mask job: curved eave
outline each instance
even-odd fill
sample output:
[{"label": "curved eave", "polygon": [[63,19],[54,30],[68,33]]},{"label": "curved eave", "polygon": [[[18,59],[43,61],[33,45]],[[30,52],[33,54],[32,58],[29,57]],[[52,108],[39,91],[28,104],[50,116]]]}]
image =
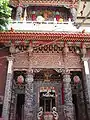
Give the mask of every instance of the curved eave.
[{"label": "curved eave", "polygon": [[19,41],[23,41],[27,40],[34,41],[53,41],[55,40],[63,42],[65,41],[72,42],[90,42],[90,33],[72,33],[58,32],[60,33],[54,32],[25,32],[27,33],[23,32],[15,32],[9,31],[11,32],[0,32],[0,43],[5,43],[11,40],[12,42]]}]

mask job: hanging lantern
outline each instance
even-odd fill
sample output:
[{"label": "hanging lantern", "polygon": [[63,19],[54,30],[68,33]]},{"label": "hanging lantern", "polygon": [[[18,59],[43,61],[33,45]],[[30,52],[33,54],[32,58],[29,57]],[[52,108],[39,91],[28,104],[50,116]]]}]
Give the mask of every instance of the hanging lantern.
[{"label": "hanging lantern", "polygon": [[79,76],[76,75],[76,77],[75,75],[73,79],[75,84],[77,84],[81,81],[80,80]]},{"label": "hanging lantern", "polygon": [[18,84],[22,84],[24,82],[24,78],[21,74],[20,76],[18,76],[17,80]]},{"label": "hanging lantern", "polygon": [[80,55],[80,48],[76,46],[75,45],[75,50],[76,54]]}]

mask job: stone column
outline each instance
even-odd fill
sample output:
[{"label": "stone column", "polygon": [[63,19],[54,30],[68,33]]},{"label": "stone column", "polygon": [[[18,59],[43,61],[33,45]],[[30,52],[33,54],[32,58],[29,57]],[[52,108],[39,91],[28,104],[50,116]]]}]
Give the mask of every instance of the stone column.
[{"label": "stone column", "polygon": [[5,90],[4,98],[3,109],[2,116],[4,119],[5,120],[9,120],[9,111],[10,107],[11,95],[12,84],[13,70],[12,71],[13,65],[13,57],[9,57],[7,58],[8,60],[8,65],[7,76]]},{"label": "stone column", "polygon": [[71,11],[72,16],[72,20],[75,22],[77,18],[77,13],[76,8],[72,7],[70,11]]},{"label": "stone column", "polygon": [[83,66],[84,68],[83,72],[84,78],[83,76],[84,82],[85,93],[86,95],[87,101],[89,101],[90,103],[90,93],[89,95],[90,91],[90,79],[89,81],[90,76],[88,63],[88,59],[86,58],[82,58],[83,62]]},{"label": "stone column", "polygon": [[[63,78],[64,92],[64,111],[67,111],[63,114],[67,113],[66,114],[65,116],[68,115],[66,116],[71,118],[71,120],[74,120],[74,107],[72,101],[72,96],[71,83],[70,85],[71,80],[69,71],[66,70],[63,74]],[[67,119],[68,119],[68,118],[67,117]]]},{"label": "stone column", "polygon": [[83,86],[84,92],[83,90],[84,99],[85,109],[86,119],[89,120],[90,118],[90,113],[89,115],[90,109],[90,75],[88,62],[88,58],[83,57],[82,59],[83,63],[82,62],[83,66],[83,71],[82,69],[83,73]]},{"label": "stone column", "polygon": [[33,74],[30,70],[30,72],[28,72],[26,80],[25,93],[25,99],[24,112],[24,120],[33,120]]}]

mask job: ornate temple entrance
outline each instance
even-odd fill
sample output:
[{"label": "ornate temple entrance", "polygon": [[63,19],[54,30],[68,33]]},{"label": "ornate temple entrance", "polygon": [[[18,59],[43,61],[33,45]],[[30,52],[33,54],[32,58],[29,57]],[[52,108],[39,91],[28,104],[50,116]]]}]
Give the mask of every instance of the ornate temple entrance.
[{"label": "ornate temple entrance", "polygon": [[[78,118],[79,118],[81,113],[75,113],[74,107],[76,110],[79,109],[79,105],[78,107],[79,102],[77,99],[75,102],[76,96],[78,99],[78,94],[72,95],[73,89],[72,82],[75,75],[76,77],[77,79],[79,75],[79,74],[76,75],[73,74],[73,71],[77,72],[82,70],[82,66],[80,61],[80,57],[73,51],[72,52],[71,45],[69,48],[67,44],[61,44],[65,46],[60,49],[57,49],[58,51],[53,47],[49,50],[44,47],[41,48],[36,50],[30,46],[26,52],[21,52],[17,54],[14,54],[14,56],[15,60],[10,59],[9,63],[13,63],[13,70],[14,75],[12,79],[9,83],[12,83],[12,87],[9,86],[11,94],[11,96],[10,97],[8,92],[8,100],[9,98],[11,104],[7,103],[8,106],[6,108],[6,101],[4,101],[3,113],[5,114],[6,110],[9,106],[10,104],[9,113],[9,120],[18,120],[16,119],[25,120],[49,120],[47,119],[54,120],[52,119],[58,120],[62,120],[69,117],[71,120],[75,120],[76,115],[77,119],[76,120],[80,120]],[[18,102],[21,98],[21,96],[25,96],[24,101]],[[9,68],[9,70],[10,74],[9,73],[9,78],[12,73]],[[7,82],[6,86],[10,85]],[[75,85],[74,87],[77,89]],[[81,76],[80,79],[82,80]],[[10,78],[7,79],[10,80]],[[10,68],[11,66],[8,67]],[[6,92],[7,94],[7,89]],[[63,112],[65,111],[66,113]]]},{"label": "ornate temple entrance", "polygon": [[[58,118],[62,118],[63,117],[62,110],[62,105],[63,101],[62,90],[63,90],[62,85],[62,74],[57,72],[53,69],[42,69],[38,72],[35,72],[33,76],[34,78],[33,85],[30,85],[30,87],[27,92],[27,94],[25,93],[25,89],[27,89],[27,80],[25,74],[26,76],[26,72],[24,71],[15,71],[14,74],[13,86],[12,93],[12,103],[10,109],[10,120],[24,120],[25,115],[25,111],[24,110],[27,105],[27,104],[31,104],[30,108],[30,110],[32,106],[34,116],[33,117],[34,120],[45,120],[49,119],[54,120],[52,119],[58,120]],[[31,89],[34,92],[30,92]],[[26,98],[27,100],[27,102],[26,103]],[[30,97],[31,95],[32,97],[32,98]],[[29,98],[28,100],[27,97]]]},{"label": "ornate temple entrance", "polygon": [[[54,120],[63,120],[65,116],[64,115],[64,109],[65,100],[65,91],[63,77],[63,69],[56,71],[59,69],[34,69],[33,79],[34,79],[32,84],[28,83],[30,84],[28,91],[27,88],[27,73],[24,71],[15,71],[14,74],[13,86],[12,93],[12,102],[10,110],[10,120],[25,120],[25,109],[28,108],[28,110],[32,110],[32,115],[33,113],[32,119],[35,120],[49,120],[47,119]],[[81,86],[81,82],[76,86],[77,85],[72,83],[75,76],[80,78],[79,79],[81,80],[82,78],[81,72],[76,71],[74,72],[75,71],[71,72],[71,77],[72,95],[72,101],[74,105],[75,111],[76,120],[79,120],[81,113],[80,108],[81,110],[82,105],[79,104],[80,100],[83,100],[82,91],[78,94],[77,90],[78,91],[81,90],[82,84]],[[29,109],[27,105],[31,105]],[[75,88],[78,87],[80,88]],[[68,101],[70,100],[69,98]],[[70,109],[69,107],[68,109]]]},{"label": "ornate temple entrance", "polygon": [[62,77],[61,73],[56,72],[54,69],[43,69],[39,71],[40,72],[35,73],[34,78],[34,88],[37,88],[33,90],[37,91],[33,93],[35,93],[36,103],[38,105],[34,105],[37,106],[34,108],[37,108],[33,111],[36,113],[36,118],[34,115],[34,119],[38,118],[36,119],[39,120],[46,120],[50,119],[51,120],[55,119],[58,120],[58,118],[60,118],[62,113],[60,113],[62,104]]}]

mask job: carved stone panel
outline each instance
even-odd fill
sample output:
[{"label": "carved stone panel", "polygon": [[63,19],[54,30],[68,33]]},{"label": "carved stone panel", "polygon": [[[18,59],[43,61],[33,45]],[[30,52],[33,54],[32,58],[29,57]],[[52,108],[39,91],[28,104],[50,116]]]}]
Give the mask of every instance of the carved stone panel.
[{"label": "carved stone panel", "polygon": [[33,68],[62,68],[63,66],[63,61],[62,54],[58,53],[60,54],[34,54],[32,60]]},{"label": "carved stone panel", "polygon": [[66,58],[65,59],[66,64],[65,65],[64,62],[64,58],[62,57],[64,57],[62,53],[62,52],[58,53],[50,53],[52,54],[48,53],[33,53],[32,56],[30,56],[27,54],[26,53],[22,53],[15,55],[14,67],[15,69],[18,68],[23,68],[23,69],[25,68],[29,68],[30,65],[32,68],[64,68],[64,65],[68,66],[66,67],[69,68],[82,68],[80,61],[80,57],[75,54],[70,52]]},{"label": "carved stone panel", "polygon": [[67,57],[65,62],[66,62],[67,69],[68,68],[82,68],[81,63],[80,57],[77,55],[73,53],[69,53]]},{"label": "carved stone panel", "polygon": [[14,68],[28,68],[28,55],[25,51],[24,53],[22,52],[17,54],[13,57],[15,57],[14,64]]}]

